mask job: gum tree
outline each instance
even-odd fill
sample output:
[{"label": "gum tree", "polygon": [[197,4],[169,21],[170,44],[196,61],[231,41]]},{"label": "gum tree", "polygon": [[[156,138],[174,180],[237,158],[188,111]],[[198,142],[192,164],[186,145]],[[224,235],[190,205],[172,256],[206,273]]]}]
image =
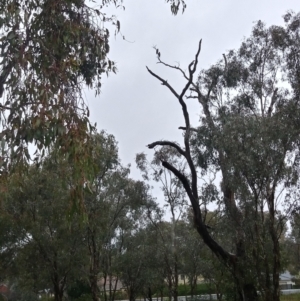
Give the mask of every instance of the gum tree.
[{"label": "gum tree", "polygon": [[[300,56],[299,49],[300,15],[291,12],[284,15],[285,27],[275,26],[267,27],[260,21],[254,26],[251,36],[243,42],[239,49],[230,51],[218,62],[207,70],[202,70],[196,78],[196,72],[201,46],[201,40],[194,60],[189,64],[187,72],[177,65],[171,65],[158,58],[159,63],[181,73],[186,82],[180,93],[167,81],[148,68],[148,72],[172,93],[182,108],[185,124],[180,128],[184,134],[183,146],[168,140],[158,141],[148,144],[149,149],[170,147],[185,159],[187,167],[183,172],[167,158],[161,157],[162,166],[172,172],[181,182],[192,206],[195,226],[203,241],[220,260],[233,276],[237,300],[258,300],[257,291],[261,291],[262,299],[279,301],[279,275],[281,266],[280,237],[284,229],[284,224],[293,202],[292,192],[298,185],[299,139],[299,96],[300,87],[299,66]],[[235,249],[229,250],[211,234],[204,221],[205,211],[205,201],[201,197],[198,176],[217,172],[220,178],[219,183],[215,182],[215,187],[222,195],[219,202],[226,216],[229,229],[228,234]],[[192,127],[186,101],[198,101],[201,111],[201,116],[198,127]],[[279,206],[280,195],[286,205],[286,212]]]},{"label": "gum tree", "polygon": [[32,166],[21,182],[17,176],[10,177],[10,189],[4,194],[5,198],[1,205],[0,221],[9,220],[10,230],[5,240],[1,241],[2,257],[2,274],[5,280],[10,280],[17,285],[22,294],[31,293],[37,298],[40,290],[52,288],[55,301],[62,301],[69,282],[81,272],[81,266],[85,264],[87,257],[83,252],[82,231],[78,215],[74,215],[71,221],[66,218],[69,210],[67,201],[68,191],[62,181],[66,170],[62,168],[63,162],[57,164],[54,159],[48,157],[39,168]]},{"label": "gum tree", "polygon": [[161,189],[164,195],[164,207],[167,207],[171,214],[170,218],[170,222],[166,222],[161,214],[149,211],[148,218],[156,231],[159,238],[158,245],[164,263],[166,279],[170,299],[178,300],[178,287],[179,275],[181,267],[182,243],[182,236],[180,235],[180,231],[183,226],[181,218],[182,217],[182,213],[186,207],[187,203],[183,186],[176,176],[170,171],[162,168],[160,162],[162,158],[168,159],[172,164],[177,166],[180,170],[184,171],[184,163],[177,152],[171,148],[166,147],[155,152],[154,159],[150,162],[148,161],[145,154],[137,154],[136,159],[137,166],[140,169],[145,180],[153,179],[161,185]]},{"label": "gum tree", "polygon": [[[104,300],[112,301],[114,298],[116,287],[113,287],[119,280],[121,272],[118,267],[118,261],[121,256],[124,249],[124,237],[127,232],[134,231],[138,228],[140,217],[147,206],[153,205],[153,201],[149,194],[147,185],[141,181],[135,181],[129,177],[130,169],[121,165],[118,156],[118,152],[117,143],[113,136],[103,132],[94,136],[93,157],[93,164],[97,166],[98,172],[89,187],[84,188],[90,191],[84,195],[84,205],[86,217],[85,238],[85,245],[89,260],[86,271],[86,278],[88,279],[92,295],[92,299],[95,301],[99,300],[100,288],[104,295]],[[103,279],[103,286],[99,288],[99,276]],[[113,286],[113,279],[116,280]]]}]

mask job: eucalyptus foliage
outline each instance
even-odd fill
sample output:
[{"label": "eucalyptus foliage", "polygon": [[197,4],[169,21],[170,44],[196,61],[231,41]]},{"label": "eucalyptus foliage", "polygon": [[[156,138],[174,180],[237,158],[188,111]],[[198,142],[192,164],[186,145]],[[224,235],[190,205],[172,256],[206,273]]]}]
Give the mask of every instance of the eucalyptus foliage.
[{"label": "eucalyptus foliage", "polygon": [[[89,119],[89,109],[82,95],[83,88],[88,87],[95,90],[96,95],[100,93],[102,75],[117,71],[115,64],[108,56],[110,32],[108,28],[115,28],[115,34],[120,31],[120,21],[114,16],[110,16],[105,13],[105,7],[112,4],[117,8],[125,9],[122,0],[103,0],[97,1],[71,0],[3,0],[0,4],[0,138],[1,146],[0,171],[2,175],[18,165],[26,165],[33,159],[37,161],[45,155],[45,151],[54,144],[58,145],[57,149],[69,158],[74,166],[74,174],[78,179],[74,186],[71,197],[82,201],[82,184],[88,182],[92,179],[94,170],[91,162],[90,133],[94,128]],[[177,14],[179,10],[185,11],[186,5],[183,0],[167,0],[173,14]],[[1,177],[2,184],[6,179]],[[36,152],[32,156],[32,148]]]},{"label": "eucalyptus foliage", "polygon": [[[29,159],[28,143],[34,143],[38,150],[42,150],[58,139],[61,147],[76,156],[76,152],[73,140],[80,146],[80,141],[91,126],[88,119],[89,111],[82,97],[82,90],[85,85],[96,89],[96,93],[100,92],[102,74],[117,71],[114,63],[108,58],[109,46],[109,31],[104,25],[110,22],[115,24],[117,31],[121,25],[118,21],[102,12],[102,7],[111,2],[118,6],[118,1],[102,1],[98,8],[94,8],[94,3],[79,0],[69,1],[50,1],[46,0],[30,1],[5,0],[0,3],[0,28],[1,40],[0,64],[1,130],[2,148],[7,151],[6,156],[11,155],[13,160]],[[7,161],[5,155],[2,164]]]}]

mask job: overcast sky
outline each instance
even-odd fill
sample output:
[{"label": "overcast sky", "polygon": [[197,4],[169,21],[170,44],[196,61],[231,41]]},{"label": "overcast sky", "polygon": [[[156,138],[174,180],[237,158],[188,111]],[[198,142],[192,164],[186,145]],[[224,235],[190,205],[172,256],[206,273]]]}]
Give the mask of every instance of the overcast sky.
[{"label": "overcast sky", "polygon": [[[185,70],[189,62],[193,60],[199,40],[202,39],[202,50],[200,55],[199,70],[209,67],[222,57],[222,53],[239,46],[244,37],[248,37],[255,21],[262,20],[268,25],[278,25],[283,24],[282,15],[289,10],[300,11],[300,0],[186,0],[187,8],[184,14],[172,15],[168,4],[163,0],[124,0],[125,10],[114,10],[121,23],[121,31],[127,40],[123,40],[121,36],[111,37],[111,44],[110,58],[117,63],[118,73],[103,80],[102,94],[95,99],[93,92],[86,92],[86,96],[91,112],[92,121],[97,123],[99,130],[105,129],[109,133],[114,135],[119,143],[119,153],[123,164],[132,163],[132,178],[139,178],[139,173],[135,167],[134,159],[137,152],[154,153],[147,150],[146,145],[156,140],[165,139],[181,142],[183,137],[177,127],[183,125],[183,119],[180,106],[168,90],[148,73],[145,65],[160,75],[175,87],[180,92],[185,83],[181,75],[156,63],[157,62],[153,46],[157,46],[160,50],[162,59],[171,64],[179,63]],[[192,125],[196,126],[199,118],[199,107],[196,102],[190,100],[188,104],[192,121]]]}]

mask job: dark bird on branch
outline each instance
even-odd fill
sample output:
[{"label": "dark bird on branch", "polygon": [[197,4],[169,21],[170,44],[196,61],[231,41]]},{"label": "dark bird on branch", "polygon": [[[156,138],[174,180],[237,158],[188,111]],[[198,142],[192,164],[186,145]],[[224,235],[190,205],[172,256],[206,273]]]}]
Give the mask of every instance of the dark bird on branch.
[{"label": "dark bird on branch", "polygon": [[156,49],[156,53],[158,57],[159,58],[160,58],[160,54],[161,55],[158,49]]}]

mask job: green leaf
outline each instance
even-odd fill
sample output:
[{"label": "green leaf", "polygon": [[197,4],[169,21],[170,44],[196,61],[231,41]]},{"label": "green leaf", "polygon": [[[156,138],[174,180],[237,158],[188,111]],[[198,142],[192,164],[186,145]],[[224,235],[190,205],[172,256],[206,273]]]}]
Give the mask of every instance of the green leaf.
[{"label": "green leaf", "polygon": [[16,36],[15,32],[12,31],[7,34],[7,39],[10,40],[16,37]]}]

